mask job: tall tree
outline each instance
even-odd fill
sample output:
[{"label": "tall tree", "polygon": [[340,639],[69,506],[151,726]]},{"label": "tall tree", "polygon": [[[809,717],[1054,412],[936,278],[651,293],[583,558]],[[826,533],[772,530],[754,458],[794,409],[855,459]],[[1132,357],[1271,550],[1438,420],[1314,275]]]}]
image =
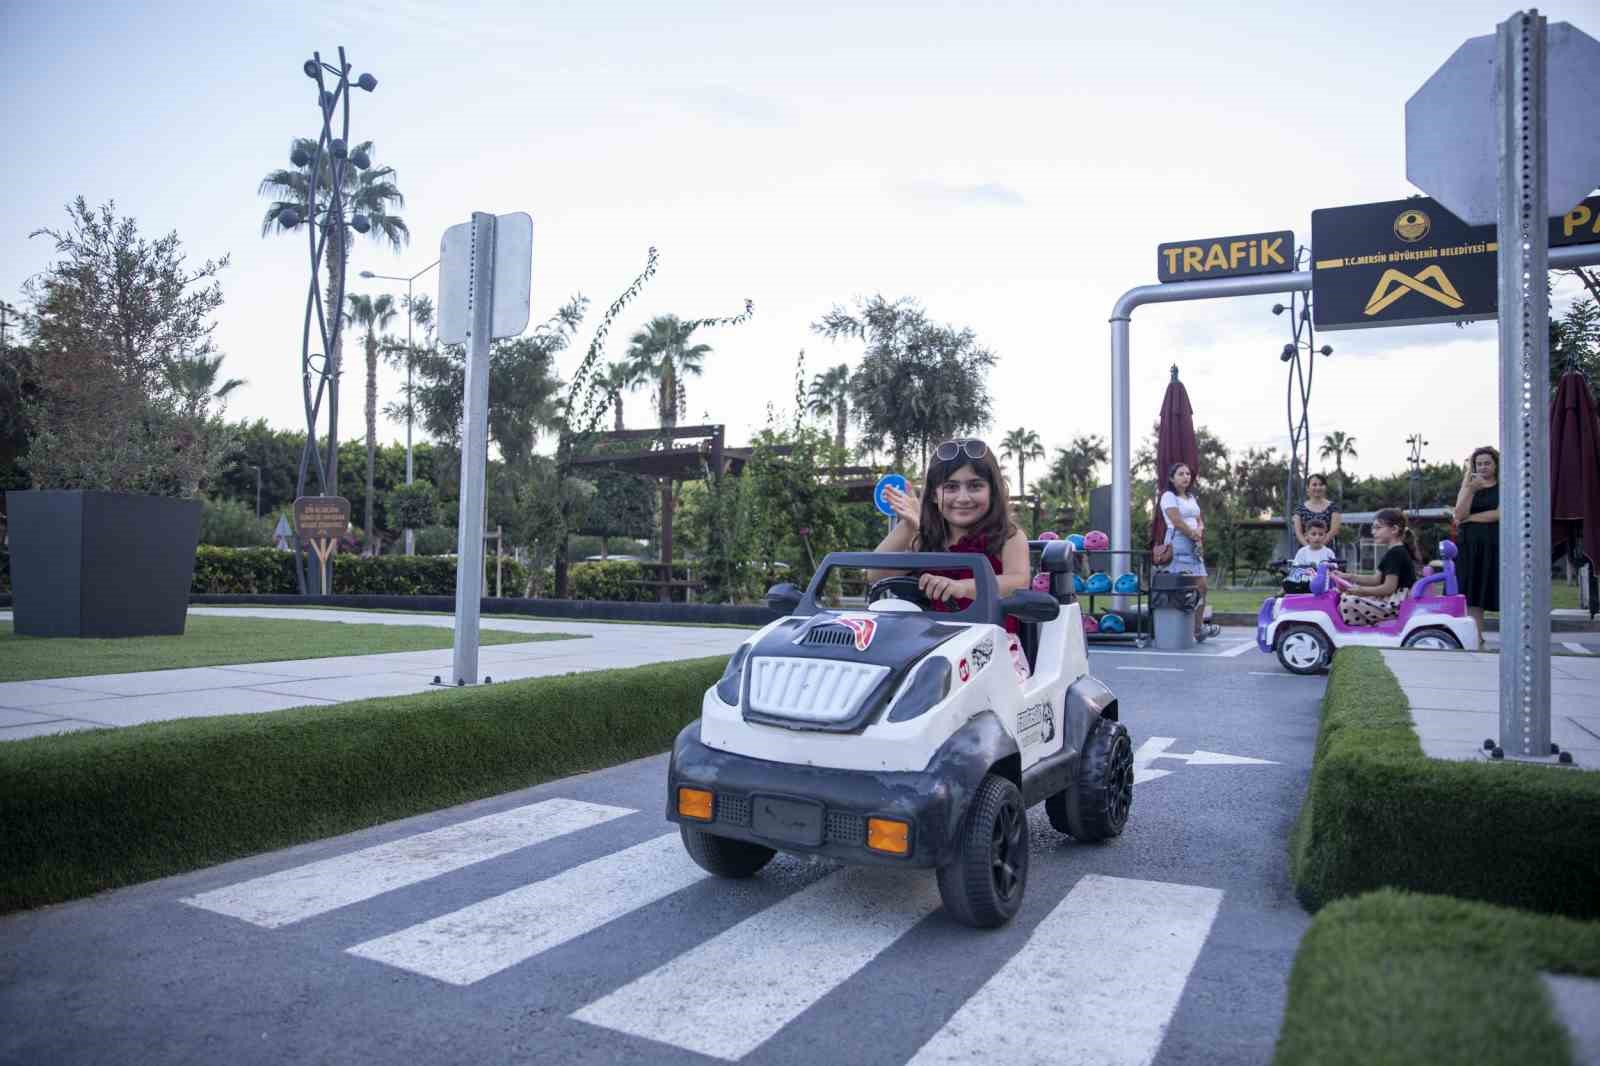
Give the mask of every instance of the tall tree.
[{"label": "tall tree", "polygon": [[184,495],[193,496],[219,473],[222,461],[232,446],[232,435],[220,418],[231,393],[247,382],[237,377],[218,382],[224,355],[200,356],[167,360],[162,374],[165,387],[176,401],[178,422],[176,449],[180,472],[180,485]]},{"label": "tall tree", "polygon": [[[631,337],[627,355],[635,386],[655,385],[660,424],[664,432],[663,447],[671,447],[664,435],[675,427],[680,413],[686,409],[686,391],[682,380],[689,376],[699,376],[703,371],[704,358],[712,352],[709,344],[687,344],[700,322],[682,320],[671,314],[654,318]],[[670,533],[674,503],[672,477],[661,478],[662,562],[670,562]]]},{"label": "tall tree", "polygon": [[[341,373],[343,293],[351,248],[341,237],[344,228],[330,225],[335,203],[352,218],[365,216],[368,236],[398,251],[410,240],[407,224],[393,209],[404,205],[404,197],[395,181],[395,170],[389,166],[361,169],[350,163],[343,168],[341,186],[335,196],[332,169],[325,161],[313,200],[311,166],[270,170],[258,185],[258,195],[273,198],[263,217],[261,236],[287,229],[283,225],[284,211],[291,208],[304,219],[309,210],[311,224],[330,227],[323,260],[327,275],[327,292],[323,303],[333,350],[326,354],[334,377]],[[318,140],[296,137],[291,143],[289,156],[315,159]],[[352,160],[359,155],[369,159],[373,153],[372,141],[358,143],[349,153]],[[333,454],[328,475],[330,485],[337,485],[337,453]],[[330,424],[330,437],[337,437],[337,424]]]},{"label": "tall tree", "polygon": [[1016,459],[1019,476],[1015,496],[1026,495],[1025,469],[1027,461],[1044,459],[1046,454],[1037,432],[1020,427],[1007,432],[1001,444],[1001,452],[1004,456]]},{"label": "tall tree", "polygon": [[850,311],[837,305],[812,324],[812,331],[834,340],[853,339],[865,342],[864,358],[851,378],[850,398],[868,450],[888,446],[900,467],[914,449],[924,464],[931,444],[990,424],[987,376],[997,357],[979,344],[972,330],[934,323],[912,299],[889,301],[877,294]]},{"label": "tall tree", "polygon": [[606,372],[600,376],[599,384],[606,392],[614,414],[614,432],[624,432],[624,419],[623,394],[633,388],[639,379],[632,363],[625,361],[616,361],[609,365]]},{"label": "tall tree", "polygon": [[1356,439],[1341,431],[1334,431],[1324,436],[1319,452],[1319,457],[1325,460],[1331,458],[1335,463],[1339,481],[1339,496],[1342,502],[1345,492],[1345,475],[1342,464],[1345,457],[1353,459],[1360,458],[1355,447]]},{"label": "tall tree", "polygon": [[815,375],[810,386],[807,402],[807,410],[824,417],[831,415],[835,418],[835,445],[842,453],[845,449],[847,427],[850,410],[849,394],[851,373],[847,364],[840,364]]},{"label": "tall tree", "polygon": [[379,345],[378,333],[387,330],[398,313],[393,297],[385,294],[374,297],[361,294],[349,294],[347,298],[349,305],[350,328],[365,331],[366,388],[365,392],[366,468],[364,523],[366,552],[377,555],[374,522],[374,497],[375,457],[377,445],[377,380]]}]

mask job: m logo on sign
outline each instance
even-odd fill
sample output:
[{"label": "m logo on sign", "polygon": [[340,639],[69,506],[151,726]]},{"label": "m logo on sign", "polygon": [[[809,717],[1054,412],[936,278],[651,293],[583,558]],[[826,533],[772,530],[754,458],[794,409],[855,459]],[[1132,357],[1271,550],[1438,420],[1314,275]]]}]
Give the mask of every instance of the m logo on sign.
[{"label": "m logo on sign", "polygon": [[[1410,292],[1416,292],[1453,310],[1461,308],[1464,302],[1458,292],[1440,267],[1436,265],[1421,270],[1413,277],[1395,269],[1389,269],[1384,272],[1367,303],[1364,313],[1368,316],[1377,315]],[[1428,282],[1437,282],[1437,288],[1430,286]]]}]

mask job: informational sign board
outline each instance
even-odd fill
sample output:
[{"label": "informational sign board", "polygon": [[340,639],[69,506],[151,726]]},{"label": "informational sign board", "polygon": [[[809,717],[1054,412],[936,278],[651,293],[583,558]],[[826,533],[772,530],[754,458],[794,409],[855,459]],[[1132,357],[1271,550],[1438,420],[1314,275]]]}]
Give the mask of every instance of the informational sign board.
[{"label": "informational sign board", "polygon": [[1296,262],[1293,231],[1274,231],[1262,233],[1188,241],[1169,242],[1158,245],[1158,280],[1164,283],[1292,271]]},{"label": "informational sign board", "polygon": [[876,508],[882,513],[893,518],[895,513],[884,496],[885,488],[893,488],[899,492],[904,493],[908,492],[908,483],[904,476],[897,474],[888,474],[881,477],[876,484],[873,493],[873,501]]},{"label": "informational sign board", "polygon": [[[525,211],[496,216],[493,238],[494,253],[492,275],[492,339],[518,336],[527,328],[531,312],[531,265],[533,221]],[[440,243],[439,292],[436,316],[439,339],[446,343],[465,343],[470,326],[474,232],[471,222],[454,225],[445,231]]]},{"label": "informational sign board", "polygon": [[[1316,328],[1335,330],[1495,318],[1498,306],[1497,233],[1495,225],[1468,226],[1431,198],[1416,198],[1318,210],[1312,212],[1313,317]],[[1549,246],[1600,242],[1600,196],[1592,196],[1549,224]]]},{"label": "informational sign board", "polygon": [[296,498],[293,508],[296,531],[302,541],[326,539],[337,539],[345,535],[348,528],[351,509],[349,501],[343,497],[331,496],[310,496]]}]

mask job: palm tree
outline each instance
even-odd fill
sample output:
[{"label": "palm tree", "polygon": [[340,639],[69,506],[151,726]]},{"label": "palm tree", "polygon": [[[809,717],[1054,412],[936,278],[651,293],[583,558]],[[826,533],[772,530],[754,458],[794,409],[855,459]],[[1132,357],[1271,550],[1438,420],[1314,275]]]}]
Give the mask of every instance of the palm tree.
[{"label": "palm tree", "polygon": [[850,368],[844,364],[840,364],[815,376],[810,386],[807,406],[808,410],[821,416],[834,415],[836,422],[835,444],[842,452],[845,447],[849,407]]},{"label": "palm tree", "polygon": [[1020,427],[1007,433],[1001,443],[1001,454],[1016,459],[1018,466],[1018,486],[1016,494],[1019,497],[1025,495],[1025,463],[1030,460],[1042,460],[1046,454],[1037,432]]},{"label": "palm tree", "polygon": [[[670,314],[654,318],[632,337],[627,354],[629,369],[634,378],[630,387],[648,386],[652,382],[656,383],[658,408],[663,435],[663,447],[670,447],[670,433],[685,405],[685,391],[682,384],[682,377],[702,374],[704,357],[711,352],[710,346],[703,344],[687,346],[687,342],[699,323],[683,321]],[[674,500],[672,478],[666,477],[661,482],[661,550],[663,563],[671,563],[671,532]]]},{"label": "palm tree", "polygon": [[[395,183],[393,167],[369,167],[364,170],[346,164],[339,192],[340,206],[355,227],[363,215],[369,236],[398,251],[409,239],[409,229],[401,216],[391,213],[391,207],[404,206],[404,197]],[[306,167],[269,170],[258,187],[258,195],[273,198],[263,218],[262,236],[287,229],[281,222],[287,208],[320,225],[326,225],[334,201],[331,168],[325,164],[313,204],[309,163]],[[331,227],[323,258],[328,274],[324,313],[334,318],[329,322],[332,351],[326,354],[336,391],[342,352],[342,301],[350,248],[341,238],[342,227]],[[329,483],[337,492],[337,391],[329,397],[330,430]],[[289,156],[315,157],[319,143],[314,139],[294,138]],[[348,155],[371,157],[374,147],[370,141],[356,145]]]},{"label": "palm tree", "polygon": [[231,378],[218,385],[218,378],[224,355],[209,358],[203,355],[168,359],[161,367],[162,382],[177,400],[180,425],[177,442],[184,461],[180,463],[180,478],[185,495],[192,497],[198,492],[200,483],[211,460],[226,443],[226,434],[220,431],[220,417],[212,419],[212,404],[217,403],[219,414],[231,392],[246,382],[242,379]]},{"label": "palm tree", "polygon": [[623,393],[633,388],[638,378],[630,362],[618,361],[609,364],[607,371],[600,377],[599,385],[606,392],[614,412],[614,432],[624,432]]},{"label": "palm tree", "polygon": [[1345,479],[1342,464],[1343,458],[1347,456],[1353,459],[1360,458],[1355,447],[1356,439],[1341,431],[1335,431],[1325,436],[1319,451],[1319,457],[1325,460],[1331,457],[1335,462],[1339,480],[1339,498],[1342,505],[1345,489]]},{"label": "palm tree", "polygon": [[350,328],[365,329],[366,381],[365,409],[366,431],[365,531],[367,551],[373,553],[375,546],[374,511],[377,404],[378,332],[386,330],[398,313],[393,297],[387,294],[374,297],[358,294],[348,294]]}]

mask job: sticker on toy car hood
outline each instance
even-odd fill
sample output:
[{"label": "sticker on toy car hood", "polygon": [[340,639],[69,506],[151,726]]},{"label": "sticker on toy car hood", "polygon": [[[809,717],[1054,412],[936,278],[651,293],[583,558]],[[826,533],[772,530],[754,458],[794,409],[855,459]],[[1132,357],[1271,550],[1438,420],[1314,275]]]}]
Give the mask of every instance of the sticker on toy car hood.
[{"label": "sticker on toy car hood", "polygon": [[866,651],[870,646],[876,631],[877,624],[876,619],[852,617],[840,617],[833,622],[848,629],[854,634],[854,646],[857,651]]},{"label": "sticker on toy car hood", "polygon": [[979,672],[984,668],[993,656],[995,644],[993,636],[986,636],[975,645],[969,653],[973,673]]}]

